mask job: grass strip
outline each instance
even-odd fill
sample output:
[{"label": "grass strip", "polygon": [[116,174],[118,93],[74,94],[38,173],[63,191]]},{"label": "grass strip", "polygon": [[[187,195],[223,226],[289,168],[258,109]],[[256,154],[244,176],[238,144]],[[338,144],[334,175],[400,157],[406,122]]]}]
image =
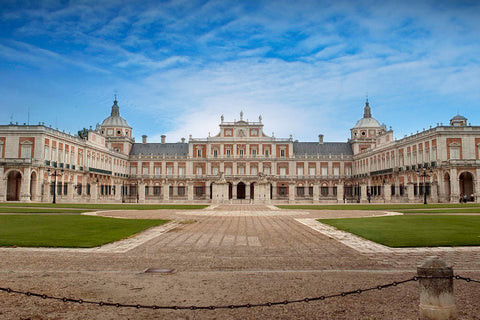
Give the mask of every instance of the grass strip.
[{"label": "grass strip", "polygon": [[478,207],[480,208],[480,203],[454,204],[445,204],[428,204],[427,205],[421,204],[356,204],[352,204],[318,205],[276,205],[276,207],[283,209],[295,209],[318,210],[390,210],[413,209],[443,208],[460,208],[465,207],[469,208]]},{"label": "grass strip", "polygon": [[63,215],[58,216],[46,215],[28,216],[30,215],[6,215],[0,217],[0,246],[45,247],[91,248],[129,237],[148,228],[166,223],[169,220],[131,219],[121,219],[74,215]]},{"label": "grass strip", "polygon": [[71,203],[58,203],[54,204],[50,203],[7,203],[0,203],[0,207],[36,207],[59,208],[70,208],[91,209],[114,210],[159,210],[163,209],[178,210],[193,210],[202,209],[207,207],[210,205],[168,204],[101,204],[93,204]]},{"label": "grass strip", "polygon": [[0,213],[75,213],[79,214],[83,212],[90,212],[94,210],[82,209],[84,210],[80,209],[58,208],[31,208],[11,207],[0,207]]},{"label": "grass strip", "polygon": [[406,216],[375,217],[363,218],[331,219],[319,219],[318,221],[332,226],[340,230],[346,231],[372,241],[392,247],[425,247],[448,246],[476,246],[480,245],[480,216],[463,216],[457,215],[453,216],[445,215],[438,216],[414,215]]},{"label": "grass strip", "polygon": [[398,212],[410,214],[421,213],[427,213],[431,214],[440,213],[444,214],[445,213],[476,213],[480,214],[480,207],[478,208],[463,208],[465,209],[460,208],[456,209],[455,208],[443,209],[439,208],[441,209],[421,210],[423,209],[415,210],[397,210]]}]

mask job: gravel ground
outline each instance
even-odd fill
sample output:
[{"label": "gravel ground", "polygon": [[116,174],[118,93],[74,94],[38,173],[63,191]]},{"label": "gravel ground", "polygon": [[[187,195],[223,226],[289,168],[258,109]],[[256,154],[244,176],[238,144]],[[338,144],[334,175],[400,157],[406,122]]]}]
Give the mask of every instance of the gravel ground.
[{"label": "gravel ground", "polygon": [[[33,250],[0,249],[0,287],[43,293],[56,296],[127,304],[201,306],[258,303],[315,297],[370,287],[410,278],[415,275],[416,267],[430,253],[407,254],[381,253],[362,254],[297,222],[294,218],[341,217],[355,217],[384,214],[381,212],[350,211],[308,212],[264,216],[252,213],[270,210],[266,207],[220,206],[213,210],[203,210],[190,213],[161,210],[153,211],[104,211],[101,215],[144,218],[167,218],[182,222],[179,227],[155,238],[125,253],[67,252],[63,250],[44,252]],[[410,282],[394,287],[325,300],[268,307],[226,310],[159,310],[122,308],[82,305],[0,292],[0,319],[366,319],[418,319],[418,283]],[[480,319],[480,284],[454,280],[459,319]],[[453,265],[455,273],[480,280],[480,258],[477,252],[454,252],[438,254]],[[175,268],[174,274],[147,274],[142,271],[148,268]]]}]

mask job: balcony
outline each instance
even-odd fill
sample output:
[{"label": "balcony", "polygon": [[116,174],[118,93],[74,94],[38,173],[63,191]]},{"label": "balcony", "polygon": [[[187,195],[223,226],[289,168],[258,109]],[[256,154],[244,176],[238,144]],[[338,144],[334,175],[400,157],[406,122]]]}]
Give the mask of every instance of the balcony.
[{"label": "balcony", "polygon": [[31,165],[32,163],[32,159],[30,158],[3,158],[1,159],[0,160],[0,165]]}]

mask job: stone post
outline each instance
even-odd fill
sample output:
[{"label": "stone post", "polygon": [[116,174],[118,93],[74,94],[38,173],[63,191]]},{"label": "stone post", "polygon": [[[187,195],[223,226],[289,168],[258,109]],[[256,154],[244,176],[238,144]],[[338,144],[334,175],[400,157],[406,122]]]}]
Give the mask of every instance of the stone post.
[{"label": "stone post", "polygon": [[320,186],[318,183],[314,183],[313,190],[313,203],[317,203],[319,202]]},{"label": "stone post", "polygon": [[42,198],[42,202],[51,202],[50,188],[51,182],[47,180],[44,180],[43,185],[44,186],[43,191]]},{"label": "stone post", "polygon": [[117,203],[121,202],[122,196],[122,184],[117,182],[116,184],[115,182],[115,193],[114,198]]},{"label": "stone post", "polygon": [[410,181],[407,185],[407,192],[408,202],[412,203],[415,202],[414,191],[414,184],[411,182]]},{"label": "stone post", "polygon": [[90,188],[90,199],[92,202],[96,202],[98,198],[98,183],[94,182],[92,182]]},{"label": "stone post", "polygon": [[170,196],[169,191],[170,193],[170,187],[169,183],[166,182],[162,184],[163,200],[166,202],[168,202],[170,197],[168,196]]},{"label": "stone post", "polygon": [[22,174],[22,180],[20,190],[20,198],[19,200],[23,202],[27,202],[31,201],[30,187],[31,179],[30,181],[31,170],[27,167]]},{"label": "stone post", "polygon": [[67,186],[67,198],[66,196],[67,201],[72,201],[74,197],[74,187],[73,182],[69,181],[70,182],[66,182]]},{"label": "stone post", "polygon": [[194,187],[193,182],[189,181],[188,183],[187,181],[187,200],[189,201],[193,201],[194,195]]},{"label": "stone post", "polygon": [[452,320],[457,319],[457,312],[455,304],[453,285],[453,268],[440,258],[436,256],[430,256],[417,268],[417,272],[419,279],[420,306],[420,320]]},{"label": "stone post", "polygon": [[364,203],[368,202],[367,195],[367,186],[366,184],[362,184],[360,187],[360,194],[361,192],[360,199],[360,203]]},{"label": "stone post", "polygon": [[237,198],[237,183],[233,183],[232,186],[232,200],[236,200]]},{"label": "stone post", "polygon": [[438,202],[438,183],[435,181],[434,180],[431,184],[430,197],[431,201],[434,202]]}]

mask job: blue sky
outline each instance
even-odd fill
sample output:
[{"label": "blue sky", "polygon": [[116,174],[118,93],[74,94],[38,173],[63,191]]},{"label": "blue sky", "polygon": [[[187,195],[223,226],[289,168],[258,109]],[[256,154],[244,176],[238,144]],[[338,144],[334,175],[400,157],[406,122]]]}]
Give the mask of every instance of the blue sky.
[{"label": "blue sky", "polygon": [[163,133],[169,142],[179,141],[181,137],[204,137],[217,132],[221,114],[227,122],[238,118],[241,110],[245,119],[256,120],[262,114],[265,132],[280,137],[292,136],[302,141],[315,141],[321,132],[327,141],[347,141],[349,130],[362,115],[367,92],[374,117],[394,130],[397,138],[437,123],[445,123],[458,112],[467,117],[473,125],[480,125],[480,2],[476,1],[217,1],[41,1],[1,0],[0,8],[0,124],[42,121],[59,129],[73,132],[100,122],[109,115],[116,90],[121,113],[133,128],[138,142],[145,133],[151,141],[158,141]]}]

